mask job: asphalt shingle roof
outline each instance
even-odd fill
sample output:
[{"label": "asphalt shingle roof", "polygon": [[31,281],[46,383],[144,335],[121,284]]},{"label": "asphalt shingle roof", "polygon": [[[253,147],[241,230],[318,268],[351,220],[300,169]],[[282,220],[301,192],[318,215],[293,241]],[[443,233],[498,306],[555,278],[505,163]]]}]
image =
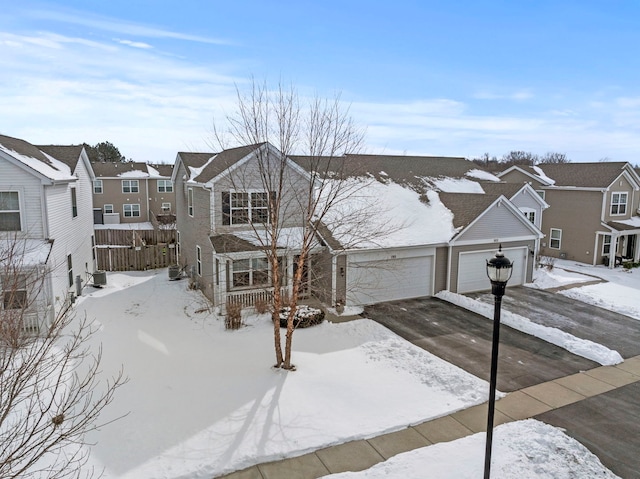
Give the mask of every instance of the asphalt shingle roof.
[{"label": "asphalt shingle roof", "polygon": [[22,155],[34,158],[41,161],[49,166],[53,166],[45,154],[37,147],[23,140],[3,135],[0,135],[0,144],[6,148],[14,151]]},{"label": "asphalt shingle roof", "polygon": [[[603,188],[607,187],[621,174],[628,163],[624,162],[598,162],[596,163],[575,163],[553,164],[543,164],[536,166],[542,170],[547,177],[555,181],[554,186],[565,186]],[[539,175],[533,167],[524,167],[522,168],[534,175]]]},{"label": "asphalt shingle roof", "polygon": [[74,171],[80,158],[83,149],[83,145],[71,145],[67,146],[57,145],[40,145],[36,147],[45,153],[66,164],[70,167],[71,171]]},{"label": "asphalt shingle roof", "polygon": [[104,177],[117,177],[123,174],[136,171],[138,172],[147,174],[148,172],[146,164],[141,162],[93,162],[91,165],[97,178]]},{"label": "asphalt shingle roof", "polygon": [[453,225],[455,229],[462,228],[467,226],[486,210],[500,195],[464,193],[447,193],[439,192],[440,201],[454,214]]}]

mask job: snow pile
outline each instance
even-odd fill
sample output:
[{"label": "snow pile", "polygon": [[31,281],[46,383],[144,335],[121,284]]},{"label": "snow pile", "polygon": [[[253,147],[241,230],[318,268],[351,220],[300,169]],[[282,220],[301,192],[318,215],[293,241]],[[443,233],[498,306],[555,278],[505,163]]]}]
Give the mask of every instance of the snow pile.
[{"label": "snow pile", "polygon": [[640,305],[638,301],[638,289],[620,284],[610,283],[600,283],[602,284],[590,285],[563,291],[560,293],[566,296],[574,299],[606,309],[620,313],[636,319],[640,320]]},{"label": "snow pile", "polygon": [[[492,455],[491,476],[503,479],[520,479],[524,478],[557,479],[591,478],[614,479],[618,477],[605,467],[596,456],[580,443],[565,434],[561,430],[532,419],[500,425],[495,428]],[[391,478],[414,479],[473,479],[482,477],[484,464],[485,433],[478,433],[455,441],[437,444],[397,455],[367,470],[359,472],[349,472],[324,476],[325,479],[381,479]]]},{"label": "snow pile", "polygon": [[465,178],[446,178],[432,179],[430,181],[437,190],[448,193],[467,193],[484,194],[484,191],[479,183]]},{"label": "snow pile", "polygon": [[548,289],[555,288],[572,284],[587,282],[595,280],[596,278],[582,274],[564,270],[560,268],[556,267],[550,270],[540,267],[542,268],[536,268],[533,273],[533,282],[524,285],[524,286],[538,289]]},{"label": "snow pile", "polygon": [[72,173],[68,165],[42,152],[49,162],[48,164],[36,158],[22,154],[0,144],[0,150],[6,153],[30,168],[35,171],[52,180],[73,180],[77,179]]},{"label": "snow pile", "polygon": [[478,179],[486,181],[491,181],[498,182],[502,181],[498,177],[491,173],[480,169],[473,169],[466,172],[465,176],[467,176]]},{"label": "snow pile", "polygon": [[384,183],[373,180],[355,178],[341,181],[339,186],[325,188],[324,194],[327,198],[331,192],[339,188],[342,192],[329,209],[323,221],[338,242],[347,247],[370,248],[399,247],[442,243],[448,241],[455,232],[453,225],[453,214],[444,206],[435,192],[431,191],[427,192],[427,202],[422,201],[420,195],[415,191],[393,182]]},{"label": "snow pile", "polygon": [[[501,312],[501,323],[520,331],[534,336],[565,349],[573,353],[604,365],[613,365],[621,363],[623,359],[619,353],[597,343],[574,336],[557,328],[553,328],[535,323],[520,315],[507,311],[503,308]],[[449,302],[493,320],[494,306],[480,302],[468,297],[447,291],[441,291],[435,296]]]},{"label": "snow pile", "polygon": [[545,182],[550,185],[554,185],[556,181],[548,177],[540,167],[536,166],[532,166],[533,171],[534,170],[538,177],[540,177],[543,182]]}]

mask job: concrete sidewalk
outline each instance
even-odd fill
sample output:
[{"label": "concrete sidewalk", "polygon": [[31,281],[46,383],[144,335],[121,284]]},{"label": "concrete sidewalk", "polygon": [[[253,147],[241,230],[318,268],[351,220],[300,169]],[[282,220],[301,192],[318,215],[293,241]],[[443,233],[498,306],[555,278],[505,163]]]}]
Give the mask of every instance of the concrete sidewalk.
[{"label": "concrete sidewalk", "polygon": [[[395,432],[363,440],[354,441],[326,448],[301,456],[258,465],[220,477],[227,479],[313,479],[334,473],[366,469],[397,454],[440,442],[446,442],[486,430],[487,408],[486,403]],[[543,383],[513,392],[496,402],[495,425],[530,418],[542,413],[598,395],[640,380],[640,356],[635,356],[616,366],[605,366]]]}]

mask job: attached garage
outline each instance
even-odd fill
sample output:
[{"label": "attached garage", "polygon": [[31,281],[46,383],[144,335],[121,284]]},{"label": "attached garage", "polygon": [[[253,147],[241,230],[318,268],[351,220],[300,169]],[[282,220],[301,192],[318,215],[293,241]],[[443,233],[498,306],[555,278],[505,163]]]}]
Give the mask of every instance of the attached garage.
[{"label": "attached garage", "polygon": [[388,301],[433,295],[433,279],[434,253],[413,256],[416,252],[401,251],[394,254],[386,253],[382,258],[380,254],[360,253],[350,254],[347,262],[346,279],[346,290],[347,304],[356,305],[364,305]]},{"label": "attached garage", "polygon": [[[458,271],[457,292],[461,294],[471,292],[487,290],[491,288],[489,280],[486,273],[486,261],[492,258],[496,254],[496,249],[491,250],[464,252],[460,252],[458,258]],[[503,252],[507,258],[513,262],[513,270],[511,278],[508,283],[508,286],[522,285],[525,281],[528,256],[528,248],[526,247],[503,248]]]}]

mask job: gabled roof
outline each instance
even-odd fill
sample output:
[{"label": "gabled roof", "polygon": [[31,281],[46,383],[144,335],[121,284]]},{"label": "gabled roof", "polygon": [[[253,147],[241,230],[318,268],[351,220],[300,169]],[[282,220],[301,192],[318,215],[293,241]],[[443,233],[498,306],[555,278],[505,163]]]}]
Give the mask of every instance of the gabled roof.
[{"label": "gabled roof", "polygon": [[481,182],[481,186],[484,191],[488,194],[497,196],[502,195],[510,199],[524,187],[524,185],[517,183],[495,182]]},{"label": "gabled roof", "polygon": [[468,226],[494,203],[500,195],[465,193],[444,193],[439,193],[440,200],[453,214],[453,226],[457,231]]},{"label": "gabled roof", "polygon": [[23,140],[3,135],[0,135],[0,152],[4,152],[17,165],[42,179],[46,179],[52,181],[69,181],[77,179],[72,175],[72,169],[64,162],[42,151],[37,147]]},{"label": "gabled roof", "polygon": [[[540,181],[558,187],[566,186],[571,187],[596,188],[607,188],[625,171],[633,171],[628,162],[595,162],[593,163],[574,163],[542,164],[535,166],[519,166],[518,168],[528,174],[533,176]],[[514,168],[512,168],[498,175],[499,176]]]},{"label": "gabled roof", "polygon": [[[101,162],[90,163],[97,178],[146,178],[171,177],[171,165],[147,165],[146,163],[129,161],[129,162],[107,161]],[[162,174],[158,168],[158,166],[169,174]]]},{"label": "gabled roof", "polygon": [[80,159],[83,148],[83,145],[71,145],[67,146],[61,145],[38,145],[37,148],[56,159],[61,161],[70,167],[71,171],[75,171],[77,164]]},{"label": "gabled roof", "polygon": [[206,153],[186,153],[182,152],[178,153],[183,163],[187,168],[190,175],[190,180],[200,183],[206,183],[224,172],[224,171],[233,166],[266,143],[257,144],[228,149],[216,154]]}]

